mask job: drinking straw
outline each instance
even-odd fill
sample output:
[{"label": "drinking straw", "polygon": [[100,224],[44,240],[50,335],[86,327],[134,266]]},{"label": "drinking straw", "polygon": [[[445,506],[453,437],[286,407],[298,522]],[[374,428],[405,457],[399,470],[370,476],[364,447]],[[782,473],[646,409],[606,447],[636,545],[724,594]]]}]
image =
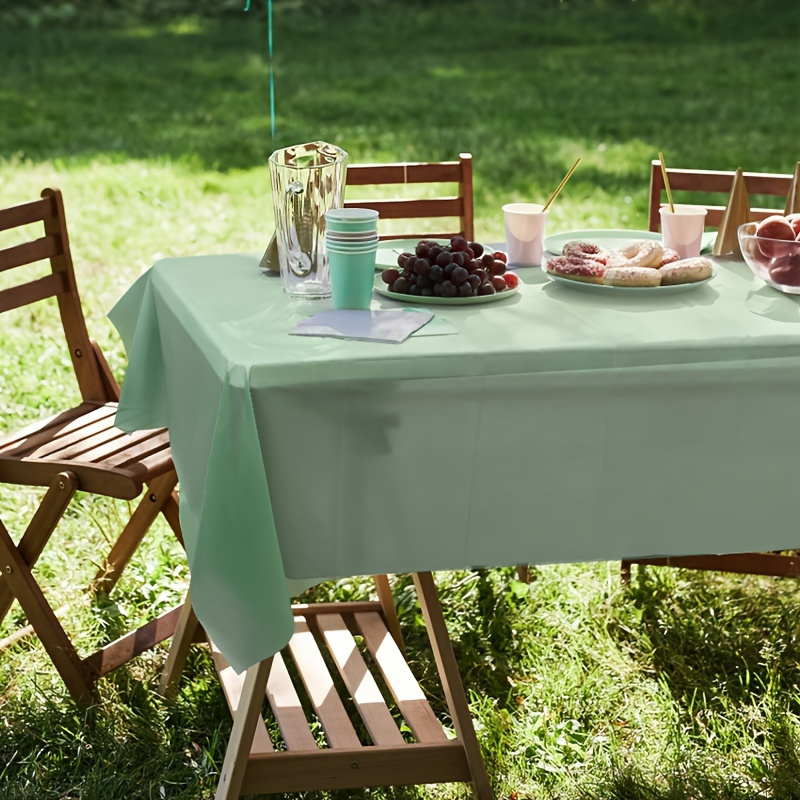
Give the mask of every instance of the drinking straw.
[{"label": "drinking straw", "polygon": [[675,213],[675,210],[670,186],[664,159],[663,152],[659,152],[659,157],[663,179],[671,213]]},{"label": "drinking straw", "polygon": [[580,162],[581,158],[579,157],[570,169],[547,202],[542,210],[543,212],[547,210],[562,190]]}]

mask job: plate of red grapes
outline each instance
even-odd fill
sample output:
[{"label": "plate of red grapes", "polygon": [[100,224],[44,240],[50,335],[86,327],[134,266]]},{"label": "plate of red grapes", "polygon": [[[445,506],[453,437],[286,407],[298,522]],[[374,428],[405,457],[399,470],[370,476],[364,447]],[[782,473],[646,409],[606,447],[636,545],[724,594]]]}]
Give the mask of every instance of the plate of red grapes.
[{"label": "plate of red grapes", "polygon": [[516,274],[507,270],[507,254],[476,242],[469,242],[463,237],[457,236],[448,241],[425,239],[421,240],[397,256],[397,266],[384,269],[376,280],[375,289],[381,295],[398,300],[426,304],[475,304],[498,301],[518,292],[519,279]]}]

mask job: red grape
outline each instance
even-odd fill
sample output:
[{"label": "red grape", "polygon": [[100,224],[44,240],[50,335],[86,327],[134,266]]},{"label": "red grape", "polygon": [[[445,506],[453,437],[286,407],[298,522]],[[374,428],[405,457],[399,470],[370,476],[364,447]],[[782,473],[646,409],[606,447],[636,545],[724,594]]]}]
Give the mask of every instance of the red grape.
[{"label": "red grape", "polygon": [[438,265],[443,268],[445,267],[453,261],[453,256],[449,251],[441,250],[435,260]]},{"label": "red grape", "polygon": [[391,291],[397,293],[404,294],[408,293],[409,287],[410,289],[409,283],[406,279],[401,277],[396,280],[395,281],[390,288]]},{"label": "red grape", "polygon": [[502,261],[503,263],[507,263],[507,256],[505,252],[499,251],[495,251],[493,254],[494,259]]},{"label": "red grape", "polygon": [[491,284],[498,293],[507,289],[507,285],[503,277],[499,275],[491,277]]},{"label": "red grape", "polygon": [[513,272],[506,272],[503,276],[504,281],[509,289],[513,289],[517,287],[519,283],[519,279],[517,275]]},{"label": "red grape", "polygon": [[477,242],[470,242],[469,245],[470,248],[473,252],[475,258],[479,258],[483,253],[484,249],[483,245]]},{"label": "red grape", "polygon": [[450,281],[445,281],[441,284],[442,286],[442,297],[453,297],[457,295],[458,290],[457,286]]},{"label": "red grape", "polygon": [[385,270],[381,273],[381,277],[384,282],[388,285],[393,284],[400,276],[400,272],[396,269],[390,268]]},{"label": "red grape", "polygon": [[478,290],[478,295],[491,295],[496,293],[494,286],[489,282],[481,284]]},{"label": "red grape", "polygon": [[489,268],[489,272],[493,275],[498,276],[502,275],[506,270],[506,262],[499,260],[495,260]]},{"label": "red grape", "polygon": [[455,267],[450,277],[451,282],[456,285],[460,285],[466,282],[468,278],[469,274],[467,270],[463,267]]}]

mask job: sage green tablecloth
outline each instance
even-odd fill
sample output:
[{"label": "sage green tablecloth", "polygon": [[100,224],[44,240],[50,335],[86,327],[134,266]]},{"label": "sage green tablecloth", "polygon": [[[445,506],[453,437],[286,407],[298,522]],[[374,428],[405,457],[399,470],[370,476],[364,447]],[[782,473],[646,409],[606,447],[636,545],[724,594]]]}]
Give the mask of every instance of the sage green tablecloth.
[{"label": "sage green tablecloth", "polygon": [[[110,315],[128,347],[129,365],[116,423],[126,430],[168,426],[180,481],[181,515],[191,571],[192,599],[201,622],[237,671],[277,651],[291,636],[290,592],[326,577],[528,563],[600,560],[637,556],[781,549],[800,545],[800,301],[761,285],[741,263],[725,262],[709,286],[670,296],[594,294],[547,282],[540,270],[522,270],[519,295],[485,306],[434,308],[460,331],[456,336],[415,336],[400,345],[290,336],[294,322],[330,305],[291,301],[282,293],[279,278],[259,272],[257,255],[221,255],[161,260],[125,294]],[[376,299],[374,306],[394,307],[391,300]]]}]

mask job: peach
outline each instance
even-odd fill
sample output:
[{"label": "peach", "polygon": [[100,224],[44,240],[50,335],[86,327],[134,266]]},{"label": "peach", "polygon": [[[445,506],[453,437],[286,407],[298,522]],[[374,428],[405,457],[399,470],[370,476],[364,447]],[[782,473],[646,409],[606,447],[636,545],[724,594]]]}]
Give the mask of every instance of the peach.
[{"label": "peach", "polygon": [[794,242],[795,233],[791,223],[781,215],[771,215],[759,223],[756,228],[756,236],[766,241],[759,241],[759,247],[765,256],[775,258],[789,254],[794,247],[778,243],[782,241]]},{"label": "peach", "polygon": [[795,213],[787,216],[786,217],[787,222],[789,222],[793,229],[795,234],[795,238],[800,237],[800,213]]},{"label": "peach", "polygon": [[780,285],[796,287],[800,287],[800,251],[773,259],[769,267],[769,271],[771,280]]}]

